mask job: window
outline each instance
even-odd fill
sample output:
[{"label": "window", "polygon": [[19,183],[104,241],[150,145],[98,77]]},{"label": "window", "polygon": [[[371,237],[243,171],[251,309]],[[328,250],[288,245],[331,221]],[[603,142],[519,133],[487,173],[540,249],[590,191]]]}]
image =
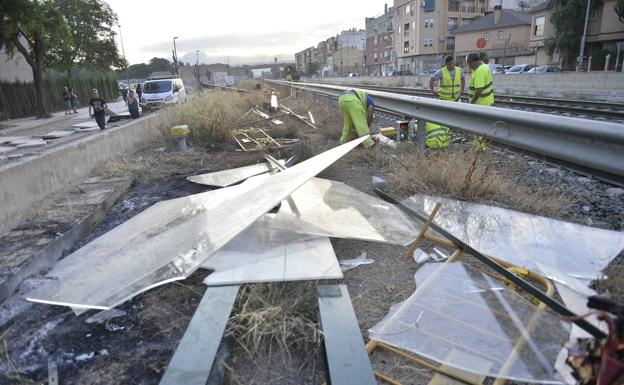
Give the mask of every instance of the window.
[{"label": "window", "polygon": [[404,53],[408,53],[409,51],[409,41],[405,41],[404,43],[403,50]]},{"label": "window", "polygon": [[433,45],[433,39],[431,38],[427,38],[425,39],[424,40],[424,47],[432,47]]},{"label": "window", "polygon": [[544,32],[545,16],[540,16],[535,18],[535,22],[533,31],[533,35],[536,36],[544,36]]},{"label": "window", "polygon": [[484,38],[485,40],[489,40],[489,33],[485,32],[487,33],[484,33]]},{"label": "window", "polygon": [[504,38],[504,31],[498,31],[498,40],[503,40]]},{"label": "window", "polygon": [[414,21],[412,21],[412,30],[414,30],[415,32],[416,28],[416,22]]},{"label": "window", "polygon": [[446,46],[447,51],[454,51],[455,47],[455,37],[447,37],[447,48]]},{"label": "window", "polygon": [[459,23],[458,18],[448,18],[447,21],[447,30],[449,31],[453,31],[459,28]]},{"label": "window", "polygon": [[377,45],[378,44],[378,40],[377,36],[375,36],[374,41],[374,45]]},{"label": "window", "polygon": [[597,20],[598,16],[598,12],[597,9],[592,9],[590,12],[590,20],[594,21]]},{"label": "window", "polygon": [[425,20],[424,27],[426,28],[430,28],[434,27],[434,19],[432,18],[426,18]]},{"label": "window", "polygon": [[404,36],[407,36],[409,33],[410,27],[410,23],[405,23],[404,26],[404,33],[403,31]]},{"label": "window", "polygon": [[399,24],[398,28],[398,32],[400,35],[401,31],[401,27]]},{"label": "window", "polygon": [[378,58],[378,53],[376,52],[373,53],[373,58],[376,59]]},{"label": "window", "polygon": [[407,5],[405,8],[405,12],[406,14],[410,14],[410,5]]}]

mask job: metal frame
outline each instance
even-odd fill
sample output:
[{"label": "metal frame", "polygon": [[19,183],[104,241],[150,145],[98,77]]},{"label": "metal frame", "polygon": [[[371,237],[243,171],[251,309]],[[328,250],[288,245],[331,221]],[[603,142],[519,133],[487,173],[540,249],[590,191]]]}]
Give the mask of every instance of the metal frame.
[{"label": "metal frame", "polygon": [[[379,91],[367,90],[368,94],[375,98],[376,106],[395,113],[439,124],[472,134],[482,136],[495,142],[608,174],[618,179],[624,179],[624,125],[613,123],[566,117],[547,114],[460,103],[451,103],[433,99]],[[310,83],[298,83],[267,80],[269,82],[328,96],[338,97],[344,92],[352,87]]]}]

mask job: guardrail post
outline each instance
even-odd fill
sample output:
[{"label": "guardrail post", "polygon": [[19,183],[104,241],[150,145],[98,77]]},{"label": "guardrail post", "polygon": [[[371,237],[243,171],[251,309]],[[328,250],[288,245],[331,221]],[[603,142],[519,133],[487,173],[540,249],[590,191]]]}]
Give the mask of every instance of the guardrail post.
[{"label": "guardrail post", "polygon": [[425,133],[426,121],[423,119],[418,119],[417,122],[417,128],[416,132],[412,138],[418,148],[425,148]]}]

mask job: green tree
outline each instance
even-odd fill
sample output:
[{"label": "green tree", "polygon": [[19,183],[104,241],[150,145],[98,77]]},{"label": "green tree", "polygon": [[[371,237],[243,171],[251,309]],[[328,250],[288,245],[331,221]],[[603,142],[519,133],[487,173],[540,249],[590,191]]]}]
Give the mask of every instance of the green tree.
[{"label": "green tree", "polygon": [[5,49],[9,57],[13,57],[16,52],[20,53],[32,69],[36,95],[36,118],[48,117],[44,101],[43,75],[44,69],[57,60],[60,51],[71,44],[71,37],[68,32],[67,26],[63,17],[50,0],[1,0],[0,6],[0,42]]},{"label": "green tree", "polygon": [[306,65],[306,73],[311,76],[315,74],[317,74],[316,73],[320,67],[320,64],[315,62],[311,62]]},{"label": "green tree", "polygon": [[164,58],[159,58],[155,57],[149,60],[148,66],[150,67],[150,71],[152,72],[163,71],[167,71],[171,72],[173,71],[173,67],[172,63],[168,60]]},{"label": "green tree", "polygon": [[550,20],[555,30],[554,36],[545,42],[546,50],[551,56],[557,49],[560,53],[564,66],[570,66],[574,64],[579,51],[580,43],[580,38],[583,32],[585,16],[588,0],[560,0],[554,5]]},{"label": "green tree", "polygon": [[59,53],[57,62],[53,63],[59,70],[67,72],[68,77],[71,77],[71,71],[75,66],[86,68],[108,70],[112,67],[125,68],[127,63],[119,54],[115,40],[116,33],[114,29],[117,24],[117,17],[108,4],[101,0],[54,0],[54,6],[64,15],[73,43],[64,47]]},{"label": "green tree", "polygon": [[618,16],[619,20],[623,23],[624,23],[624,0],[616,0],[614,7],[614,10]]}]

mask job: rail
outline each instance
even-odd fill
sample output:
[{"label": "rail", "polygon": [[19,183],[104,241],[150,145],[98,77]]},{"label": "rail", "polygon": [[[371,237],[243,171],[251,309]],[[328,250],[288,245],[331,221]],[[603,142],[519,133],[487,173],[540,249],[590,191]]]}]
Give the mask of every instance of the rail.
[{"label": "rail", "polygon": [[[615,180],[624,180],[624,125],[615,123],[559,116],[541,113],[460,103],[454,103],[416,96],[381,91],[367,90],[368,95],[374,97],[376,106],[406,117],[412,117],[435,123],[475,135],[483,136],[495,142],[534,153],[606,175]],[[352,88],[343,86],[311,83],[300,83],[272,80],[265,81],[328,96],[339,97],[343,92]]]}]

